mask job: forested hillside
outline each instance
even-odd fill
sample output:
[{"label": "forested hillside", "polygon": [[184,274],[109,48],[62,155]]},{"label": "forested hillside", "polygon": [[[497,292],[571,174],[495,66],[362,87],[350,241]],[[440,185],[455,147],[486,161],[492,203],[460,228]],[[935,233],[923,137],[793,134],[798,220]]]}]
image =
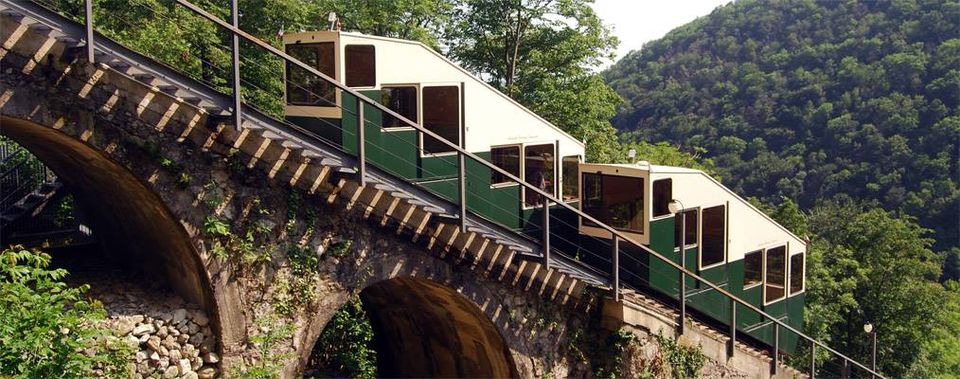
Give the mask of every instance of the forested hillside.
[{"label": "forested hillside", "polygon": [[725,184],[740,192],[775,204],[786,196],[808,209],[820,200],[848,196],[877,203],[885,209],[915,216],[923,226],[935,230],[936,250],[946,251],[959,245],[960,203],[958,156],[960,149],[960,3],[953,1],[764,1],[740,0],[682,27],[626,56],[605,73],[606,80],[627,102],[614,121],[625,141],[671,142],[688,151],[705,151],[704,156],[712,159]]}]

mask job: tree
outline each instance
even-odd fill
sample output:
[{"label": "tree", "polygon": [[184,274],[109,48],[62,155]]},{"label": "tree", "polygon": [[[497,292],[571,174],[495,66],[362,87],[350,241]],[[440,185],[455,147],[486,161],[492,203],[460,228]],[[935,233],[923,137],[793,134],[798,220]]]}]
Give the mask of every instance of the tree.
[{"label": "tree", "polygon": [[861,204],[848,203],[826,203],[814,209],[809,216],[809,227],[816,236],[808,252],[808,288],[805,325],[805,331],[815,337],[826,341],[840,351],[852,354],[853,358],[868,361],[870,356],[870,339],[863,334],[862,324],[871,322],[878,332],[878,363],[881,372],[892,377],[902,377],[920,357],[921,347],[939,316],[945,289],[935,280],[939,275],[939,259],[930,248],[932,240],[926,236],[930,231],[917,226],[910,216],[894,216],[881,209],[865,209]]},{"label": "tree", "polygon": [[940,303],[941,308],[936,321],[921,346],[920,356],[912,366],[907,376],[917,378],[929,378],[938,379],[957,378],[960,374],[960,284],[956,281],[950,281],[944,284],[946,290]]},{"label": "tree", "polygon": [[493,86],[576,137],[587,141],[589,159],[600,162],[616,160],[619,150],[616,145],[615,131],[609,122],[621,100],[592,69],[604,58],[611,58],[618,42],[593,11],[588,0],[461,0],[456,7],[453,26],[446,31],[445,42],[450,56]]},{"label": "tree", "polygon": [[51,257],[44,253],[14,247],[0,252],[0,321],[0,372],[0,376],[10,375],[28,378],[73,378],[94,376],[94,367],[99,365],[107,377],[128,377],[131,373],[127,360],[133,353],[133,348],[115,337],[109,336],[110,331],[96,327],[96,321],[104,318],[105,313],[99,304],[86,301],[83,296],[89,286],[71,288],[61,281],[68,273],[62,269],[49,269]]},{"label": "tree", "polygon": [[936,250],[943,251],[960,246],[959,214],[960,118],[956,112],[960,103],[960,6],[955,2],[881,0],[865,2],[846,1],[820,2],[804,0],[776,2],[740,0],[717,8],[711,14],[680,27],[630,53],[605,72],[605,79],[627,102],[613,121],[626,141],[663,141],[688,148],[704,148],[733,191],[774,203],[787,196],[807,211],[823,199],[845,194],[860,200],[877,199],[882,207],[916,216],[921,226],[934,230]]}]

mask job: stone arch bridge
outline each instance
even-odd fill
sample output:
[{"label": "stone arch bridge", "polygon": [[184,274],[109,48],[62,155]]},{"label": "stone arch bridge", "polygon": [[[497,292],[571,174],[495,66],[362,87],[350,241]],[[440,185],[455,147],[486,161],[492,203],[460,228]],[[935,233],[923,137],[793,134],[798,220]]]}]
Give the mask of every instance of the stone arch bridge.
[{"label": "stone arch bridge", "polygon": [[[217,334],[225,372],[281,356],[284,376],[295,376],[305,367],[316,340],[334,313],[353,295],[360,294],[374,326],[380,375],[412,377],[493,377],[588,376],[601,364],[607,331],[626,327],[639,333],[673,333],[671,311],[636,295],[623,304],[609,302],[602,287],[577,273],[546,266],[524,254],[525,247],[493,232],[463,231],[435,205],[419,201],[416,190],[384,185],[389,181],[359,186],[347,158],[325,153],[292,138],[266,116],[251,112],[243,129],[237,131],[216,106],[217,93],[104,39],[102,47],[116,54],[97,57],[104,63],[89,63],[77,53],[78,25],[51,15],[26,14],[5,9],[0,30],[0,133],[25,147],[57,173],[92,219],[92,226],[107,249],[143,268],[146,280],[162,281],[209,312]],[[704,347],[715,373],[737,367],[748,376],[769,377],[767,358],[754,350],[728,357],[724,338],[705,327],[687,328],[683,342]],[[268,350],[251,342],[252,338],[284,324],[294,325],[292,333]],[[632,361],[639,362],[654,353],[638,351]]]}]

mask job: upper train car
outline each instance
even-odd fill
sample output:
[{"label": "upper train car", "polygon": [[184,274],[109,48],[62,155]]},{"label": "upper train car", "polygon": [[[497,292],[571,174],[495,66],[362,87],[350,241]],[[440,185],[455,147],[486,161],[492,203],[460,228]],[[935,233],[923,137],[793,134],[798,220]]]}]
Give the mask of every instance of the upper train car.
[{"label": "upper train car", "polygon": [[[285,52],[294,57],[523,180],[576,207],[674,261],[680,262],[680,235],[683,228],[687,268],[799,329],[802,322],[806,243],[701,171],[682,168],[641,164],[625,165],[583,163],[585,145],[428,47],[417,42],[338,31],[290,33],[283,36]],[[458,157],[456,151],[366,104],[363,110],[367,162],[455,203],[459,196]],[[289,63],[285,69],[285,119],[351,152],[357,152],[358,99]],[[466,202],[470,212],[521,233],[535,234],[541,224],[543,200],[538,195],[477,162],[466,161]],[[583,261],[606,270],[603,259],[592,261],[589,257],[609,256],[609,233],[561,207],[552,206],[550,230],[556,248],[570,256],[583,256]],[[623,279],[632,287],[647,288],[677,299],[678,271],[640,251],[624,246],[622,264],[631,274]],[[690,307],[722,323],[729,319],[729,299],[691,280],[687,297]],[[738,328],[760,341],[772,342],[772,325],[747,312],[738,312]],[[781,337],[781,347],[792,351],[793,338]],[[683,209],[674,214],[668,205],[674,199]]]},{"label": "upper train car", "polygon": [[[417,42],[338,31],[319,31],[283,35],[286,52],[409,119],[518,176],[558,196],[573,200],[576,196],[576,165],[584,158],[584,144],[421,43]],[[431,138],[423,136],[393,117],[383,117],[379,111],[371,107],[365,110],[370,148],[367,153],[372,162],[408,180],[446,194],[455,189],[457,171],[455,151]],[[356,100],[290,63],[286,66],[285,119],[349,148],[355,148],[354,136],[348,132],[356,126]],[[494,202],[486,208],[499,207],[518,195],[524,205],[520,212],[538,207],[540,202],[537,196],[518,190],[520,186],[472,164],[468,169],[470,177],[489,177],[491,182],[484,191]],[[523,217],[512,209],[488,209],[494,219],[518,228]]]}]

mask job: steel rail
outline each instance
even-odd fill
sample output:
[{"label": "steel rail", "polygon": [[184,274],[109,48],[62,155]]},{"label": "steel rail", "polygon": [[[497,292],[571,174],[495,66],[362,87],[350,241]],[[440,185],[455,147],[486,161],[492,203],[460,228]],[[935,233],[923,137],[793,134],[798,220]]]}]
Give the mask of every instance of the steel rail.
[{"label": "steel rail", "polygon": [[[422,133],[434,138],[463,156],[468,157],[501,174],[520,185],[573,212],[580,217],[592,222],[611,233],[611,237],[626,241],[685,274],[686,276],[702,282],[722,295],[769,320],[775,324],[822,348],[835,355],[880,378],[886,378],[873,370],[821,342],[814,339],[718,286],[710,281],[683,267],[625,234],[570,205],[565,203],[554,196],[485,160],[394,111],[347,86],[252,35],[226,22],[186,0],[176,0],[176,3],[213,22],[222,28],[273,54],[326,81],[341,90],[356,97],[360,101],[402,121]],[[619,283],[611,283],[611,287],[619,287]],[[614,298],[620,298],[619,294],[615,294]]]}]

